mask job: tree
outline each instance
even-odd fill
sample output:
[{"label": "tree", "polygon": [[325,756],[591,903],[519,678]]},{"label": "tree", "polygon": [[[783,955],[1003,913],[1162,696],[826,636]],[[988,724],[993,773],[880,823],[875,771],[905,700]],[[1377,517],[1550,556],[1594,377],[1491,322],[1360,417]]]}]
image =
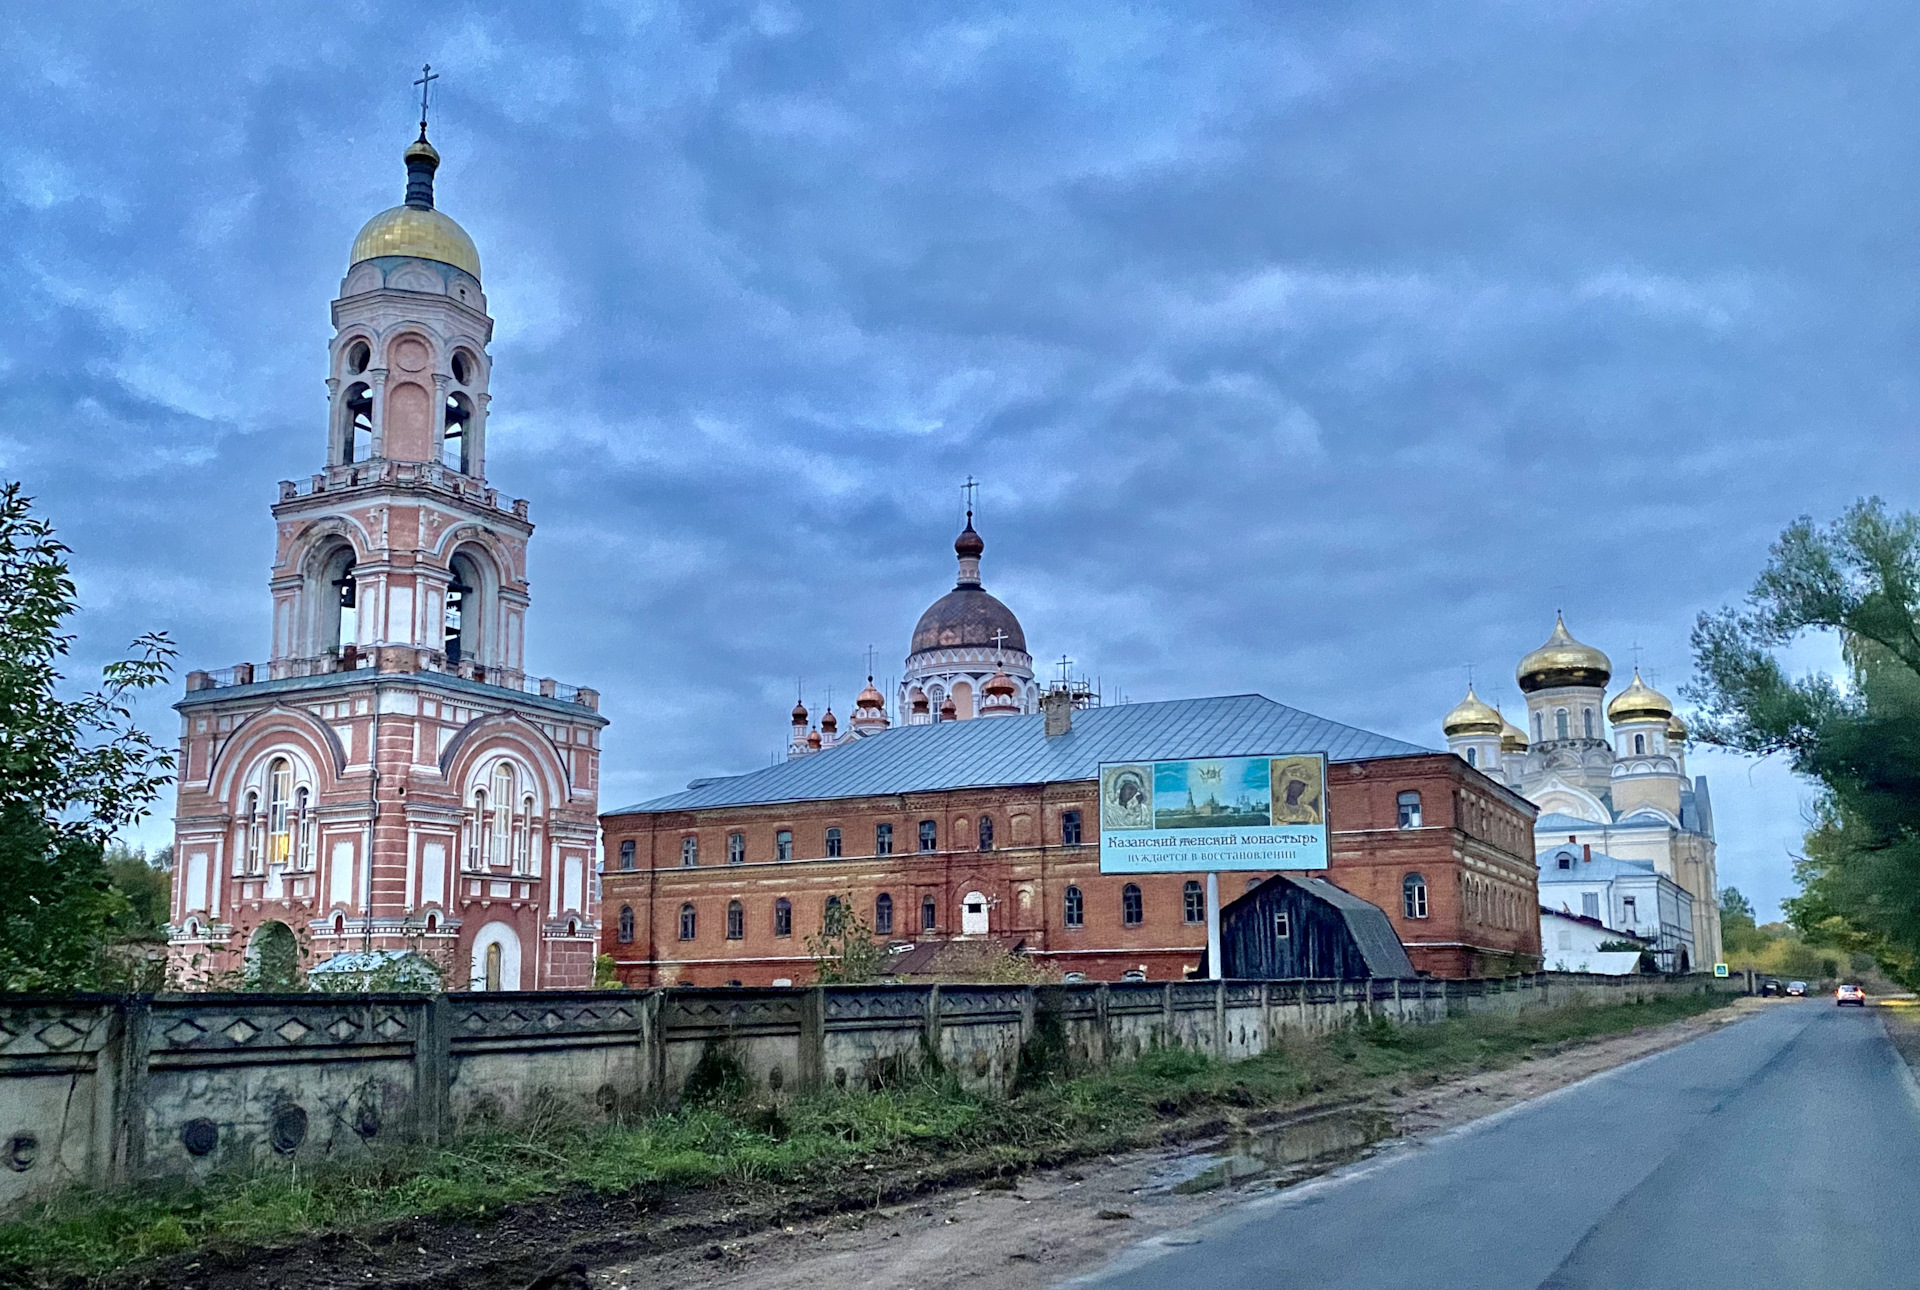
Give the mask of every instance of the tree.
[{"label": "tree", "polygon": [[141,819],[171,775],[173,757],[131,721],[130,696],[167,681],[174,651],[165,635],[149,634],[135,641],[133,657],[106,665],[100,689],[63,698],[60,666],[73,641],[61,628],[77,608],[76,591],[64,557],[69,553],[15,482],[0,485],[0,990],[63,990],[111,985],[114,971],[105,952],[115,921],[130,916],[134,902],[113,887],[104,852],[116,831]]},{"label": "tree", "polygon": [[[1782,533],[1743,607],[1701,614],[1692,636],[1698,677],[1687,693],[1704,708],[1695,732],[1701,740],[1753,755],[1785,754],[1794,770],[1821,786],[1821,799],[1795,871],[1803,893],[1785,903],[1789,919],[1810,943],[1872,954],[1888,974],[1911,985],[1920,980],[1920,516],[1890,514],[1879,500],[1869,498],[1823,529],[1804,516]],[[1778,654],[1807,632],[1837,634],[1846,674],[1790,677]]]},{"label": "tree", "polygon": [[807,951],[814,961],[816,980],[823,984],[854,984],[877,980],[886,951],[873,937],[872,929],[854,912],[851,894],[830,898],[825,908],[821,932],[806,939]]},{"label": "tree", "polygon": [[1750,901],[1735,888],[1729,887],[1721,889],[1720,900],[1723,944],[1726,952],[1732,954],[1759,950],[1767,943],[1768,938],[1758,930],[1754,909]]}]

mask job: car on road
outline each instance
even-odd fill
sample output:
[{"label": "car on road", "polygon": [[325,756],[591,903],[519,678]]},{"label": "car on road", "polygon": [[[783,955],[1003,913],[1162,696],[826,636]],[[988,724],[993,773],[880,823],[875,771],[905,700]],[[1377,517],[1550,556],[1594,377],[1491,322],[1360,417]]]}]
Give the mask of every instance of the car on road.
[{"label": "car on road", "polygon": [[1857,984],[1846,983],[1838,986],[1835,993],[1836,1006],[1844,1006],[1851,1005],[1864,1007],[1866,1003],[1866,997],[1863,988]]},{"label": "car on road", "polygon": [[1806,982],[1797,980],[1788,982],[1786,992],[1789,997],[1805,997],[1808,987]]}]

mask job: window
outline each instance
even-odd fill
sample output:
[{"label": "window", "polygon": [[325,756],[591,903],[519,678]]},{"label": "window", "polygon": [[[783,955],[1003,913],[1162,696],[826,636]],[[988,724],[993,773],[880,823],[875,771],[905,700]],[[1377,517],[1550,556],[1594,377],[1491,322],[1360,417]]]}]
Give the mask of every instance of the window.
[{"label": "window", "polygon": [[919,850],[923,852],[929,852],[937,849],[937,823],[933,820],[922,820],[918,827],[918,840]]},{"label": "window", "polygon": [[830,933],[838,929],[843,921],[839,916],[842,908],[842,902],[838,896],[828,896],[823,907],[822,928]]},{"label": "window", "polygon": [[1403,879],[1403,904],[1406,917],[1412,919],[1423,919],[1429,916],[1428,889],[1424,876],[1418,873],[1410,873]]},{"label": "window", "polygon": [[777,938],[790,936],[792,932],[792,903],[784,897],[775,901],[774,912],[774,934]]},{"label": "window", "polygon": [[689,836],[682,839],[681,862],[683,867],[697,867],[699,860],[699,850],[697,837]]},{"label": "window", "polygon": [[1290,936],[1290,919],[1287,911],[1281,910],[1274,913],[1274,933],[1276,940],[1288,940]]},{"label": "window", "polygon": [[444,410],[444,425],[442,437],[441,461],[444,466],[465,473],[471,472],[472,454],[469,433],[473,417],[473,405],[465,393],[453,392],[448,395]]},{"label": "window", "polygon": [[1572,867],[1572,853],[1565,851],[1558,852],[1558,868],[1562,870],[1570,870]]},{"label": "window", "polygon": [[461,385],[470,385],[472,381],[473,361],[464,350],[456,350],[453,354],[451,360],[451,372],[455,381]]},{"label": "window", "polygon": [[510,852],[513,830],[512,805],[514,798],[515,779],[512,766],[504,761],[496,764],[492,774],[492,804],[491,845],[487,862],[493,865],[504,866],[510,862]]},{"label": "window", "polygon": [[1542,741],[1544,737],[1543,732],[1543,721],[1542,714],[1536,711],[1533,715],[1533,739],[1536,743]]},{"label": "window", "polygon": [[1557,737],[1563,740],[1569,738],[1569,722],[1567,709],[1556,709],[1555,718]]},{"label": "window", "polygon": [[515,822],[513,868],[516,873],[527,873],[531,871],[531,858],[533,850],[532,833],[536,802],[530,793],[521,799],[521,810]]},{"label": "window", "polygon": [[1189,924],[1203,923],[1206,917],[1204,892],[1200,881],[1188,880],[1183,886],[1183,912],[1185,922]]},{"label": "window", "polygon": [[1596,919],[1600,918],[1600,898],[1597,892],[1582,892],[1581,899],[1583,916]]},{"label": "window", "polygon": [[631,943],[634,939],[634,931],[635,923],[634,912],[630,906],[623,905],[619,911],[618,920],[618,939],[620,943]]},{"label": "window", "polygon": [[1070,810],[1062,812],[1061,823],[1061,837],[1062,845],[1080,845],[1082,841],[1081,814],[1078,810]]},{"label": "window", "polygon": [[619,850],[619,868],[624,871],[633,871],[636,866],[636,843],[632,840],[625,840],[620,843]]},{"label": "window", "polygon": [[726,940],[741,940],[744,936],[744,910],[741,900],[729,900],[726,912]]},{"label": "window", "polygon": [[891,823],[883,823],[875,826],[875,856],[884,856],[891,855],[893,851],[893,827]]},{"label": "window", "polygon": [[478,593],[484,582],[479,566],[471,555],[463,551],[454,555],[449,562],[449,580],[443,604],[443,651],[449,663],[457,664],[463,661],[477,661],[481,654],[482,607]]},{"label": "window", "polygon": [[744,862],[745,856],[745,841],[744,834],[739,832],[729,833],[727,840],[727,854],[726,863],[731,864],[740,864]]},{"label": "window", "polygon": [[984,852],[994,850],[994,823],[990,816],[982,815],[978,823],[978,850]]},{"label": "window", "polygon": [[1141,890],[1137,885],[1128,882],[1122,890],[1123,922],[1125,926],[1139,926],[1143,921],[1143,900]]},{"label": "window", "polygon": [[783,829],[776,832],[775,860],[785,862],[793,859],[793,832],[789,829]]},{"label": "window", "polygon": [[921,920],[922,930],[930,932],[937,929],[937,905],[933,896],[929,894],[924,897],[922,903],[922,916]]},{"label": "window", "polygon": [[314,830],[315,822],[310,806],[310,794],[307,787],[303,786],[295,791],[294,806],[296,835],[295,868],[302,871],[311,871],[315,866]]},{"label": "window", "polygon": [[347,352],[345,368],[348,375],[357,375],[366,371],[371,362],[371,350],[366,340],[357,340],[352,343]]},{"label": "window", "polygon": [[881,893],[876,897],[874,915],[874,931],[880,934],[891,934],[893,929],[893,899],[888,893]]},{"label": "window", "polygon": [[825,835],[825,855],[829,858],[839,858],[842,854],[842,830],[837,827],[827,828]]},{"label": "window", "polygon": [[1623,922],[1629,927],[1637,926],[1637,902],[1635,897],[1629,896],[1623,898]]},{"label": "window", "polygon": [[1557,949],[1564,951],[1569,951],[1573,949],[1573,941],[1571,929],[1560,929],[1557,933]]},{"label": "window", "polygon": [[266,861],[270,864],[287,862],[291,856],[292,766],[286,758],[276,758],[270,764],[268,771],[268,804]]},{"label": "window", "polygon": [[365,383],[356,383],[348,387],[343,403],[343,418],[340,463],[346,464],[369,459],[372,455],[372,421],[373,403],[371,387]]},{"label": "window", "polygon": [[1584,708],[1583,713],[1583,724],[1585,737],[1590,739],[1594,737],[1594,713],[1592,708]]},{"label": "window", "polygon": [[1465,751],[1465,759],[1469,765],[1477,767],[1477,748],[1470,746]]},{"label": "window", "polygon": [[1397,822],[1400,829],[1422,828],[1422,809],[1421,796],[1418,791],[1409,790],[1401,792],[1397,795]]},{"label": "window", "polygon": [[1636,755],[1644,755],[1646,750],[1644,734],[1635,733],[1634,738],[1634,751]]},{"label": "window", "polygon": [[1080,928],[1084,926],[1084,899],[1081,890],[1076,886],[1068,886],[1064,894],[1064,925],[1069,928]]},{"label": "window", "polygon": [[259,801],[257,792],[249,792],[246,797],[245,822],[243,826],[247,861],[247,872],[256,873],[261,871],[264,837],[259,816]]},{"label": "window", "polygon": [[693,941],[696,937],[697,926],[695,906],[691,903],[685,903],[680,907],[679,924],[679,939],[683,941]]}]

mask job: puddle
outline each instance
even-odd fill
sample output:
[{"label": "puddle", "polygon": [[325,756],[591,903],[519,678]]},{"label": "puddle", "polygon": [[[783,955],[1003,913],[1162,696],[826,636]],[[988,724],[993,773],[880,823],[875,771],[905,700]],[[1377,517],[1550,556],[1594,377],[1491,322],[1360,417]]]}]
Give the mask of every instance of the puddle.
[{"label": "puddle", "polygon": [[1249,1130],[1228,1139],[1213,1156],[1194,1159],[1198,1170],[1170,1187],[1175,1194],[1191,1194],[1254,1182],[1270,1180],[1278,1185],[1343,1164],[1364,1155],[1375,1144],[1394,1134],[1392,1119],[1385,1111],[1371,1108],[1355,1111],[1338,1111]]}]

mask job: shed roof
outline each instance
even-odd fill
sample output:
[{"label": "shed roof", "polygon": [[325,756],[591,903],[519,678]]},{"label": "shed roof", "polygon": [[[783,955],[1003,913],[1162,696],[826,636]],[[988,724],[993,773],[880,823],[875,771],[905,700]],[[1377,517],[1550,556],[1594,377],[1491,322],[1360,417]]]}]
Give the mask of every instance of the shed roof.
[{"label": "shed roof", "polygon": [[1324,878],[1276,874],[1224,907],[1221,914],[1244,901],[1252,901],[1263,891],[1279,884],[1289,884],[1326,903],[1339,912],[1363,957],[1371,976],[1382,978],[1412,978],[1418,975],[1386,913],[1377,906],[1338,887]]},{"label": "shed roof", "polygon": [[1437,751],[1313,715],[1254,693],[1134,704],[1076,711],[1068,734],[1047,738],[1043,715],[986,718],[904,726],[738,776],[697,780],[687,790],[607,812],[611,815],[643,814],[734,806],[1094,779],[1100,762],[1323,752],[1334,762],[1433,754]]}]

